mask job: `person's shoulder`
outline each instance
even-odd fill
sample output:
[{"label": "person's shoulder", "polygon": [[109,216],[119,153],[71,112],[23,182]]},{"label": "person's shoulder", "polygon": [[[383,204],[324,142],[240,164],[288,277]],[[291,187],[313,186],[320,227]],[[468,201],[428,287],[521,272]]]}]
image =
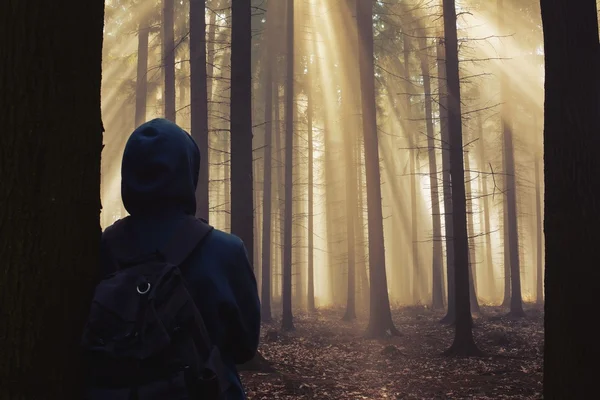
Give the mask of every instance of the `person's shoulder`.
[{"label": "person's shoulder", "polygon": [[221,230],[214,228],[209,236],[208,241],[212,245],[217,246],[224,249],[228,249],[234,251],[243,247],[243,243],[241,239],[237,236],[233,234],[225,232]]},{"label": "person's shoulder", "polygon": [[103,239],[105,239],[110,236],[115,234],[121,230],[126,222],[127,218],[129,217],[125,217],[115,221],[115,222],[103,230],[102,235]]}]

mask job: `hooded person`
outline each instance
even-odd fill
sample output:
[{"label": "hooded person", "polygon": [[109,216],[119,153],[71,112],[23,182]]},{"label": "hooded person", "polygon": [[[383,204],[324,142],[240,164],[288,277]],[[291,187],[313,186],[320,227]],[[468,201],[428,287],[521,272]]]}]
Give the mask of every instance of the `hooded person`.
[{"label": "hooded person", "polygon": [[[192,137],[177,125],[164,119],[154,119],[138,127],[131,135],[125,147],[122,163],[122,199],[129,216],[106,229],[101,242],[101,266],[104,273],[115,272],[118,264],[105,237],[117,226],[126,226],[131,235],[135,237],[141,252],[151,253],[165,244],[183,220],[196,214],[196,191],[201,157],[198,147]],[[225,397],[232,400],[246,399],[236,366],[252,359],[258,348],[260,325],[260,307],[256,281],[244,244],[237,236],[213,229],[191,253],[186,259],[183,274],[188,290],[202,316],[211,341],[220,351],[225,369],[224,374],[229,386]]]}]

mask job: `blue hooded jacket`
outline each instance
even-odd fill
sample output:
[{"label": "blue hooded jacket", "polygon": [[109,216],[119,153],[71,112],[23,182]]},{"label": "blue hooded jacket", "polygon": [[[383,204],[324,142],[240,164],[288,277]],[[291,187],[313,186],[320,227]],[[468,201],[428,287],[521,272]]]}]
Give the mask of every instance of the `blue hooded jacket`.
[{"label": "blue hooded jacket", "polygon": [[[122,164],[122,197],[125,207],[130,214],[126,221],[144,251],[150,253],[166,243],[181,220],[188,215],[194,215],[196,210],[195,194],[198,178],[200,162],[199,150],[192,137],[177,125],[164,119],[154,119],[138,127],[131,135],[125,147]],[[236,236],[214,229],[187,259],[185,277],[190,291],[203,317],[212,342],[219,348],[227,368],[227,378],[232,383],[227,393],[227,399],[246,399],[235,365],[249,361],[257,351],[260,327],[260,306],[256,281],[243,242]],[[114,272],[116,264],[104,239],[101,254],[104,273]]]}]

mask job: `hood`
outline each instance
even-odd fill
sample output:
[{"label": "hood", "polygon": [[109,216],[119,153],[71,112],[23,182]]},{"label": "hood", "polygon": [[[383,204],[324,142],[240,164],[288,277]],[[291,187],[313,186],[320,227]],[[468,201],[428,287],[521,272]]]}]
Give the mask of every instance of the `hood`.
[{"label": "hood", "polygon": [[126,144],[123,156],[121,174],[122,178],[121,187],[122,198],[125,208],[132,216],[155,215],[177,212],[194,215],[196,210],[195,190],[197,185],[200,163],[200,153],[197,145],[190,135],[176,124],[161,118],[157,118],[143,124],[132,133]]}]

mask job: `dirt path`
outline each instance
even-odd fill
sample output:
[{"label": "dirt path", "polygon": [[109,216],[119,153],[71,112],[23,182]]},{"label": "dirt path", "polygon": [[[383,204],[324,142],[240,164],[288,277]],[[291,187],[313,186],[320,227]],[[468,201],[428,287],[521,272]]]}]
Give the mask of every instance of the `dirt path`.
[{"label": "dirt path", "polygon": [[483,317],[476,319],[474,331],[477,343],[488,356],[480,358],[463,359],[447,358],[440,355],[450,344],[453,336],[453,328],[442,325],[437,322],[443,315],[423,308],[406,308],[394,313],[394,319],[403,336],[368,341],[361,336],[366,324],[365,320],[349,323],[339,320],[344,310],[323,310],[314,315],[296,315],[296,331],[282,334],[277,323],[263,326],[263,340],[260,351],[277,369],[276,373],[243,372],[242,377],[250,399],[432,399],[541,399],[543,316],[537,309],[528,309],[528,318],[512,321],[504,316],[505,311],[497,308],[483,308]]}]

